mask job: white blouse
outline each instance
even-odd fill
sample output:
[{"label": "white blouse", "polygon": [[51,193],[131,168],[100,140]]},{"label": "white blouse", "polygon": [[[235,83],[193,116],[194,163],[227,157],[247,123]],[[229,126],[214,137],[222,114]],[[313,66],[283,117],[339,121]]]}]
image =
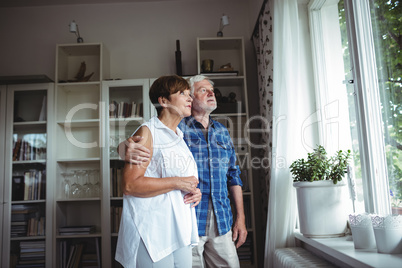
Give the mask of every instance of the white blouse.
[{"label": "white blouse", "polygon": [[[142,239],[152,260],[155,262],[160,260],[167,256],[179,248],[190,245],[196,245],[198,242],[198,233],[195,209],[189,204],[184,203],[183,198],[186,193],[179,190],[176,190],[153,197],[145,198],[136,197],[128,195],[123,195],[123,210],[120,225],[115,259],[127,268],[136,266],[137,253],[141,238]],[[145,177],[160,177],[160,178],[177,176],[181,177],[192,176],[198,177],[197,166],[192,154],[183,139],[183,134],[179,128],[176,129],[177,134],[163,124],[157,117],[153,117],[147,122],[142,125],[149,128],[151,132],[153,140],[153,155],[149,165],[145,173]]]}]

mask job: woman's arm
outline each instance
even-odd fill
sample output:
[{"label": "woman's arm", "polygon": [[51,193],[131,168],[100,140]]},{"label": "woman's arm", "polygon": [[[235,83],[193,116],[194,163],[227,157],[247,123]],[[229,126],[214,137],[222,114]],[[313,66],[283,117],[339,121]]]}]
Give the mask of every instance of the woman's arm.
[{"label": "woman's arm", "polygon": [[140,197],[151,197],[166,193],[175,190],[181,190],[185,192],[196,193],[197,191],[198,180],[195,176],[183,177],[173,177],[161,178],[145,177],[145,172],[152,158],[153,153],[152,144],[152,135],[150,131],[147,127],[143,126],[134,134],[143,137],[143,139],[137,143],[139,143],[150,150],[150,158],[146,161],[140,164],[132,164],[126,162],[123,171],[122,185],[124,194]]}]

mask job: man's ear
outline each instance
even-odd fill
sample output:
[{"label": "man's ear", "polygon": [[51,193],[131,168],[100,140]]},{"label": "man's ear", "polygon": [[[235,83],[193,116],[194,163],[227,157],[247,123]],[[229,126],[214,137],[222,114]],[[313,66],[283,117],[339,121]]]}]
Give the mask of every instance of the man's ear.
[{"label": "man's ear", "polygon": [[158,100],[159,104],[163,107],[166,107],[167,103],[167,99],[164,97],[159,97]]}]

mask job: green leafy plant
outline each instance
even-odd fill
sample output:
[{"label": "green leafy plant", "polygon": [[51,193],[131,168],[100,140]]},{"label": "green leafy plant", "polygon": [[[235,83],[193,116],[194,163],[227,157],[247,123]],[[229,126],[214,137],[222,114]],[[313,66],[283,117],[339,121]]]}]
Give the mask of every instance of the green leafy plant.
[{"label": "green leafy plant", "polygon": [[347,167],[349,163],[351,156],[351,151],[344,152],[341,150],[337,151],[333,157],[328,157],[326,151],[324,147],[319,144],[313,151],[312,153],[308,153],[307,159],[298,159],[290,165],[290,170],[294,179],[294,182],[309,181],[332,180],[335,185],[340,181],[341,181],[344,175],[347,171]]}]

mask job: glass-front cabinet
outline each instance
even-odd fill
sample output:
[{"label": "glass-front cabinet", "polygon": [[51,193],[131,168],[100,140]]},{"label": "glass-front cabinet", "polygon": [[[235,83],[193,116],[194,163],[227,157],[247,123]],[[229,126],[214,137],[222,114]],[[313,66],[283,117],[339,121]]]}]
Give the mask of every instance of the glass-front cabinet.
[{"label": "glass-front cabinet", "polygon": [[135,130],[144,122],[150,118],[149,93],[149,79],[129,79],[125,80],[103,81],[102,98],[107,107],[104,114],[105,122],[105,146],[103,152],[103,174],[108,174],[108,180],[102,189],[109,195],[104,197],[109,203],[102,209],[106,215],[110,215],[109,228],[110,232],[106,235],[104,239],[108,239],[110,247],[110,255],[111,267],[122,267],[119,263],[114,260],[123,202],[122,198],[121,183],[122,172],[125,162],[118,156],[117,147],[119,143],[125,140],[134,133]]},{"label": "glass-front cabinet", "polygon": [[52,215],[51,211],[53,198],[51,189],[53,184],[52,167],[48,161],[53,157],[50,148],[52,141],[52,134],[49,126],[53,119],[53,114],[49,112],[53,109],[53,83],[38,83],[36,84],[14,84],[6,86],[6,93],[2,90],[1,98],[2,106],[1,111],[2,117],[6,111],[4,131],[0,136],[5,139],[2,155],[4,155],[4,176],[2,182],[4,186],[3,192],[3,199],[2,258],[2,267],[26,267],[51,263],[52,256],[49,252],[52,247],[51,231],[52,221]]}]

